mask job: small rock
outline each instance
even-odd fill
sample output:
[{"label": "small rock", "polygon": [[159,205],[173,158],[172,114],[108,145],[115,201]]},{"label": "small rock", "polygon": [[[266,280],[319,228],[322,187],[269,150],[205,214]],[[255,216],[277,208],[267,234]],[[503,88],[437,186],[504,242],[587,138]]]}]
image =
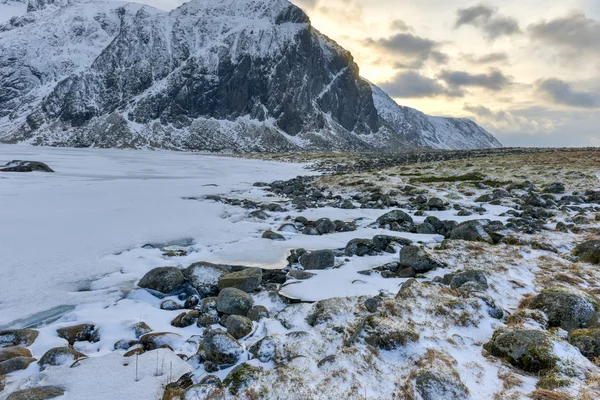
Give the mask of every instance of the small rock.
[{"label": "small rock", "polygon": [[286,275],[289,277],[293,279],[300,280],[306,280],[316,276],[316,274],[301,270],[292,270]]},{"label": "small rock", "polygon": [[434,209],[442,210],[446,207],[444,207],[444,202],[442,199],[435,197],[428,199],[427,205],[431,208]]},{"label": "small rock", "polygon": [[66,340],[72,346],[76,342],[84,342],[82,341],[97,342],[95,332],[95,326],[90,324],[80,324],[78,325],[57,329],[58,336]]},{"label": "small rock", "polygon": [[353,256],[357,256],[361,257],[369,254],[374,251],[375,245],[372,240],[368,239],[352,239],[347,245],[345,249],[344,254],[349,257]]},{"label": "small rock", "polygon": [[220,278],[230,272],[228,269],[222,266],[205,262],[199,262],[191,265],[183,271],[183,275],[198,292],[201,298],[203,298],[217,295],[219,291],[218,284]]},{"label": "small rock", "polygon": [[193,295],[189,297],[185,300],[184,307],[186,309],[192,309],[196,308],[199,304],[200,303],[200,299],[199,296],[195,295]]},{"label": "small rock", "polygon": [[234,396],[239,394],[250,385],[250,384],[258,375],[263,369],[252,365],[247,363],[243,363],[234,368],[223,381],[223,385],[229,389]]},{"label": "small rock", "polygon": [[161,303],[160,308],[162,310],[172,311],[181,309],[181,307],[179,304],[172,300],[165,300]]},{"label": "small rock", "polygon": [[408,268],[412,268],[417,273],[424,273],[439,267],[443,267],[443,264],[433,259],[421,248],[417,246],[406,246],[401,249],[399,257],[401,267]]},{"label": "small rock", "polygon": [[587,241],[580,244],[575,248],[574,254],[580,258],[580,260],[586,262],[594,264],[600,264],[600,240],[590,240],[592,241]]},{"label": "small rock", "polygon": [[201,312],[195,310],[195,311],[180,313],[176,318],[171,321],[171,326],[179,328],[184,328],[192,325],[196,323]]},{"label": "small rock", "polygon": [[328,268],[332,268],[335,264],[335,256],[332,250],[317,250],[309,253],[305,253],[300,257],[299,262],[302,267],[306,270],[323,270]]},{"label": "small rock", "polygon": [[466,270],[461,272],[460,272],[453,275],[450,281],[450,287],[453,289],[457,289],[461,287],[467,283],[472,282],[479,286],[480,288],[485,289],[489,288],[486,275],[483,271],[479,270]]},{"label": "small rock", "polygon": [[45,387],[40,387],[28,389],[17,391],[9,395],[6,400],[44,400],[53,399],[64,395],[64,390],[57,387],[52,387],[49,386]]},{"label": "small rock", "polygon": [[27,369],[32,362],[38,361],[34,358],[28,357],[16,357],[0,363],[0,376],[7,375],[16,371]]},{"label": "small rock", "polygon": [[331,220],[327,218],[324,218],[319,220],[315,222],[316,229],[319,235],[331,234],[336,232],[336,226]]},{"label": "small rock", "polygon": [[248,318],[243,316],[237,315],[232,315],[227,318],[225,322],[225,326],[229,334],[236,339],[240,339],[246,336],[252,332],[253,326],[252,321]]},{"label": "small rock", "polygon": [[182,340],[181,336],[175,333],[167,332],[159,332],[157,333],[149,333],[144,335],[140,338],[140,342],[146,351],[156,350],[156,349],[164,347],[166,345],[173,348],[174,343],[178,342]]},{"label": "small rock", "polygon": [[334,363],[336,360],[336,355],[329,355],[320,360],[317,364],[317,367],[320,368],[329,363]]},{"label": "small rock", "polygon": [[206,360],[210,361],[218,365],[233,365],[237,363],[244,351],[244,350],[237,340],[227,333],[221,330],[210,330],[205,336],[200,346],[200,351]]},{"label": "small rock", "polygon": [[277,241],[285,241],[285,237],[283,235],[276,233],[272,231],[265,231],[262,236],[263,239],[267,239]]},{"label": "small rock", "polygon": [[132,330],[134,331],[135,335],[138,339],[142,336],[153,331],[152,330],[145,322],[142,321],[137,323],[132,326]]},{"label": "small rock", "polygon": [[495,332],[490,342],[484,345],[485,350],[495,356],[500,357],[510,362],[511,364],[528,372],[535,373],[546,370],[549,370],[555,367],[558,359],[553,352],[553,343],[548,333],[544,331],[532,329],[502,329]]},{"label": "small rock", "polygon": [[159,267],[161,268],[156,268],[150,271],[142,278],[138,284],[139,287],[156,291],[164,294],[168,294],[173,292],[181,285],[185,284],[185,279],[181,271],[175,267]]},{"label": "small rock", "polygon": [[476,220],[471,221],[467,221],[460,224],[450,232],[450,239],[455,240],[461,240],[479,242],[485,242],[490,244],[494,243],[492,238],[490,236],[485,230],[481,222]]},{"label": "small rock", "polygon": [[250,320],[258,322],[259,321],[263,318],[269,318],[269,312],[266,307],[259,305],[255,305],[248,311],[247,316]]},{"label": "small rock", "polygon": [[0,331],[0,348],[15,346],[23,346],[27,347],[32,345],[35,341],[40,332],[30,329],[22,329],[20,330],[8,330]]},{"label": "small rock", "polygon": [[592,361],[600,356],[600,329],[583,329],[572,331],[569,335],[569,343],[580,350],[581,354]]},{"label": "small rock", "polygon": [[261,285],[263,276],[262,272],[260,268],[248,268],[241,271],[226,274],[221,277],[218,282],[219,289],[231,288],[235,288],[243,291],[249,293],[254,291]]},{"label": "small rock", "polygon": [[0,167],[0,172],[32,172],[36,171],[47,172],[54,172],[47,164],[40,162],[35,161],[31,161],[13,160],[5,165]]},{"label": "small rock", "polygon": [[557,182],[558,183],[553,183],[548,185],[544,187],[543,192],[546,193],[557,194],[561,194],[565,193],[566,189],[564,184]]},{"label": "small rock", "polygon": [[548,321],[549,327],[560,327],[567,331],[591,327],[596,323],[599,317],[600,305],[594,298],[586,293],[572,289],[568,289],[559,287],[555,287],[544,290],[530,302],[529,308],[542,310],[548,317]]},{"label": "small rock", "polygon": [[370,298],[365,301],[365,306],[369,312],[374,313],[378,310],[383,300],[379,297],[372,297],[374,298]]},{"label": "small rock", "polygon": [[24,347],[18,346],[10,346],[12,347],[0,348],[0,363],[14,358],[20,357],[31,358],[32,354],[30,350]]},{"label": "small rock", "polygon": [[129,350],[130,348],[139,344],[139,342],[140,341],[136,340],[123,339],[118,341],[113,346],[115,350]]},{"label": "small rock", "polygon": [[241,315],[245,316],[253,305],[254,302],[251,296],[245,292],[235,288],[224,288],[219,294],[217,302],[217,311],[230,315]]},{"label": "small rock", "polygon": [[39,362],[40,366],[45,367],[50,366],[71,365],[77,360],[81,358],[85,358],[87,356],[83,354],[70,347],[59,347],[57,348],[53,348],[47,351],[42,357]]},{"label": "small rock", "polygon": [[399,210],[394,210],[383,215],[378,218],[376,222],[379,226],[384,227],[390,225],[390,226],[394,223],[400,223],[404,222],[413,223],[412,217],[403,211]]}]

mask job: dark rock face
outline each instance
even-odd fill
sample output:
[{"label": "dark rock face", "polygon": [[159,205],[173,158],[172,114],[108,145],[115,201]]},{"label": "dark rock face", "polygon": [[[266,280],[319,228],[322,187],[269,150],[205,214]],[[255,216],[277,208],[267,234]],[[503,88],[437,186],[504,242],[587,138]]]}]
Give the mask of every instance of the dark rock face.
[{"label": "dark rock face", "polygon": [[[9,24],[0,34],[0,116],[10,115],[25,123],[5,122],[0,139],[11,142],[29,140],[36,144],[81,147],[156,147],[185,150],[235,151],[358,150],[423,146],[440,148],[499,147],[500,143],[470,120],[434,118],[396,104],[380,90],[362,79],[351,54],[313,28],[308,17],[302,10],[285,0],[241,0],[221,2],[192,1],[166,14],[149,8],[98,5],[98,17],[92,18],[81,12],[81,5],[55,0],[36,0],[36,4],[60,2],[67,13],[57,20],[37,21],[38,6],[30,7],[29,22],[22,26]],[[92,44],[74,63],[62,53],[62,48],[80,40],[61,36],[53,30],[55,25],[66,31],[79,29],[80,35]],[[41,87],[54,81],[52,93],[45,96]],[[47,57],[37,57],[35,51],[41,45]],[[16,41],[24,51],[15,51],[11,45]],[[242,26],[236,16],[245,17]],[[292,140],[283,133],[303,140]],[[75,70],[81,64],[84,71]]]}]

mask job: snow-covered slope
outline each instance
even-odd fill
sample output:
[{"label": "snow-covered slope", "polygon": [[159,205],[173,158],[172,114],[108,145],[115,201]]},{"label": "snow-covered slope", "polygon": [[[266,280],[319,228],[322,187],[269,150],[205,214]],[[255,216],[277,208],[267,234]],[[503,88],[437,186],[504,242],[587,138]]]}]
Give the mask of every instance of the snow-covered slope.
[{"label": "snow-covered slope", "polygon": [[471,121],[428,117],[416,111],[400,107],[361,77],[351,54],[313,28],[307,15],[286,0],[193,0],[168,13],[146,6],[101,0],[29,0],[26,13],[0,25],[0,140],[11,143],[20,142],[46,145],[84,147],[147,147],[186,150],[230,151],[359,150],[413,147],[456,148],[497,147],[500,143]]}]

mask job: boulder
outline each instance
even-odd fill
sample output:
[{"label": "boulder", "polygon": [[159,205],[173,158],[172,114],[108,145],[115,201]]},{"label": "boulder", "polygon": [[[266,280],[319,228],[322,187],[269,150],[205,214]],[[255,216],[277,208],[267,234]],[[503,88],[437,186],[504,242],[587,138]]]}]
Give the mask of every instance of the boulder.
[{"label": "boulder", "polygon": [[32,172],[36,171],[45,172],[54,172],[47,164],[40,162],[35,161],[31,161],[13,160],[5,165],[0,167],[0,172]]},{"label": "boulder", "polygon": [[285,237],[284,236],[280,234],[269,230],[270,231],[265,231],[262,236],[263,239],[267,239],[277,241],[285,241]]},{"label": "boulder", "polygon": [[597,359],[600,355],[600,329],[581,329],[579,330],[575,330],[570,333],[568,339],[570,344],[578,348],[583,356],[591,360]]},{"label": "boulder", "polygon": [[152,332],[152,330],[145,322],[141,321],[132,325],[132,329],[135,333],[135,337],[139,339],[142,336],[148,333]]},{"label": "boulder", "polygon": [[217,309],[220,313],[224,313],[230,315],[241,315],[245,316],[254,304],[253,298],[244,291],[234,288],[224,288],[219,294],[217,301]]},{"label": "boulder", "polygon": [[201,311],[193,310],[195,311],[186,312],[179,314],[176,318],[171,321],[171,326],[179,328],[184,328],[196,324]]},{"label": "boulder", "polygon": [[249,293],[255,290],[261,285],[263,276],[261,268],[248,268],[237,272],[229,273],[221,277],[218,282],[219,289],[231,288],[235,288],[243,291]]},{"label": "boulder", "polygon": [[431,258],[421,247],[415,246],[406,246],[401,249],[399,257],[400,261],[400,266],[404,268],[412,268],[417,273],[424,273],[439,267],[443,267],[443,264]]},{"label": "boulder", "polygon": [[335,256],[332,250],[315,250],[317,251],[307,252],[302,255],[299,260],[300,265],[306,270],[323,270],[328,268],[332,268],[335,264]]},{"label": "boulder", "polygon": [[138,284],[139,287],[156,291],[164,294],[168,294],[173,292],[181,285],[185,284],[185,279],[181,271],[175,267],[160,267],[152,270],[145,274]]},{"label": "boulder", "polygon": [[27,369],[32,362],[38,361],[34,358],[28,357],[16,357],[0,363],[0,376],[7,375],[16,371]]},{"label": "boulder", "polygon": [[491,244],[495,243],[494,242],[490,235],[486,231],[484,227],[480,221],[474,220],[472,221],[467,221],[460,224],[456,227],[450,232],[450,239],[455,240],[461,240],[479,242],[485,242]]},{"label": "boulder", "polygon": [[16,391],[9,395],[5,400],[44,400],[53,399],[64,395],[64,390],[57,387],[46,386],[48,387],[39,387]]},{"label": "boulder", "polygon": [[347,257],[356,256],[354,255],[361,257],[369,254],[375,250],[375,246],[372,240],[368,239],[360,239],[356,238],[358,239],[353,239],[346,245],[344,253]]},{"label": "boulder", "polygon": [[443,200],[439,198],[435,197],[431,198],[430,198],[427,203],[428,207],[432,208],[433,209],[442,210],[445,208],[445,204]]},{"label": "boulder", "polygon": [[408,327],[402,326],[392,319],[376,315],[372,315],[367,317],[364,323],[365,342],[374,347],[384,350],[394,350],[405,346],[409,343],[418,341],[419,335]]},{"label": "boulder", "polygon": [[197,323],[198,327],[206,327],[215,324],[219,323],[220,319],[217,308],[218,297],[209,297],[202,300],[199,308],[200,314]]},{"label": "boulder", "polygon": [[156,333],[149,333],[144,335],[140,338],[140,342],[146,351],[155,350],[167,346],[173,348],[175,343],[179,342],[183,339],[181,336],[175,333],[167,332],[158,332]]},{"label": "boulder", "polygon": [[168,299],[169,300],[165,300],[161,303],[160,308],[162,310],[172,311],[181,309],[181,307],[179,304],[172,300]]},{"label": "boulder", "polygon": [[200,347],[200,354],[207,360],[217,365],[232,365],[237,363],[244,351],[244,350],[237,340],[227,333],[221,330],[210,330],[204,337]]},{"label": "boulder", "polygon": [[553,343],[549,334],[545,331],[533,329],[501,329],[494,332],[492,339],[484,345],[485,350],[495,356],[503,358],[515,366],[525,371],[532,373],[537,373],[546,370],[550,370],[556,366],[558,359],[553,352]]},{"label": "boulder", "polygon": [[379,217],[376,222],[380,227],[390,226],[395,223],[401,224],[405,222],[412,224],[413,222],[412,217],[405,212],[401,210],[393,210]]},{"label": "boulder", "polygon": [[456,362],[445,354],[434,352],[435,356],[424,357],[417,362],[418,368],[412,372],[405,386],[408,396],[407,398],[425,400],[462,400],[470,398],[468,389],[461,380],[460,376],[453,366]]},{"label": "boulder", "polygon": [[0,348],[0,363],[17,357],[22,357],[31,358],[32,354],[30,350],[24,347],[18,346],[10,346],[12,347]]},{"label": "boulder", "polygon": [[316,229],[319,235],[331,234],[336,232],[336,225],[328,218],[322,218],[324,219],[319,219],[315,224]]},{"label": "boulder", "polygon": [[98,337],[95,331],[95,326],[90,324],[80,324],[78,325],[57,329],[58,336],[66,340],[72,346],[76,342],[81,342],[86,341],[93,342],[97,342]]},{"label": "boulder", "polygon": [[543,188],[543,192],[545,193],[556,194],[561,194],[565,193],[566,190],[565,185],[559,182],[558,182],[547,185]]},{"label": "boulder", "polygon": [[453,289],[457,289],[468,283],[474,283],[478,288],[485,289],[489,288],[486,275],[483,271],[479,270],[465,270],[451,275],[449,286]]},{"label": "boulder", "polygon": [[40,332],[30,329],[21,329],[19,330],[8,330],[0,331],[0,348],[15,346],[23,346],[27,347],[32,345],[36,339]]},{"label": "boulder", "polygon": [[242,316],[238,315],[231,315],[226,319],[225,324],[227,331],[230,335],[236,339],[240,339],[246,336],[252,332],[253,326],[252,320],[247,317]]},{"label": "boulder", "polygon": [[59,347],[57,348],[53,348],[47,351],[42,357],[39,362],[40,366],[45,367],[50,366],[71,365],[77,360],[81,358],[85,358],[87,356],[83,354],[70,347]]},{"label": "boulder", "polygon": [[228,269],[222,266],[205,262],[199,262],[191,265],[183,271],[183,275],[188,281],[198,292],[201,298],[203,298],[217,295],[219,291],[218,284],[220,278],[230,272]]},{"label": "boulder", "polygon": [[263,318],[269,318],[269,312],[267,308],[263,306],[259,305],[255,305],[248,311],[247,316],[250,320],[258,322],[259,321]]},{"label": "boulder", "polygon": [[253,380],[255,380],[262,370],[262,368],[256,367],[248,363],[243,363],[234,368],[223,381],[223,385],[228,388],[231,393],[235,396],[239,394],[249,386]]},{"label": "boulder", "polygon": [[287,275],[289,278],[299,280],[306,280],[316,276],[316,274],[301,270],[291,270]]},{"label": "boulder", "polygon": [[259,360],[263,363],[270,362],[275,356],[275,352],[276,344],[275,340],[271,337],[267,336],[252,345],[249,349],[250,354],[255,358]]},{"label": "boulder", "polygon": [[588,262],[594,264],[600,264],[600,240],[590,240],[592,241],[587,241],[580,244],[574,249],[574,254],[579,257],[581,261]]},{"label": "boulder", "polygon": [[560,327],[567,331],[591,327],[598,321],[600,308],[600,304],[591,296],[586,293],[576,290],[559,287],[555,287],[544,290],[531,301],[529,307],[543,311],[548,317],[548,327]]}]

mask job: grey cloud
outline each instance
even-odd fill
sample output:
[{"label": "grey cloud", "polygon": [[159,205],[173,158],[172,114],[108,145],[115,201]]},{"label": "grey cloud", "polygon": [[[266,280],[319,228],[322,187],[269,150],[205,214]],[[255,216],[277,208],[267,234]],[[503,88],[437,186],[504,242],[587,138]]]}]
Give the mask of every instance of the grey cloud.
[{"label": "grey cloud", "polygon": [[464,58],[469,62],[475,64],[505,63],[509,60],[508,54],[501,52],[491,53],[477,56],[475,55],[466,55]]},{"label": "grey cloud", "polygon": [[390,26],[392,30],[395,30],[404,32],[411,31],[412,27],[404,21],[402,20],[393,20]]},{"label": "grey cloud", "polygon": [[454,97],[458,97],[462,96],[462,92],[458,91],[450,91],[439,82],[434,79],[426,77],[414,71],[406,71],[398,74],[390,81],[380,84],[381,88],[392,97],[399,98],[416,98],[433,97],[443,95]]},{"label": "grey cloud", "polygon": [[511,80],[498,70],[494,69],[487,74],[473,74],[463,71],[449,71],[445,70],[440,73],[439,78],[444,81],[450,86],[455,87],[479,87],[497,91],[502,90],[511,84]]},{"label": "grey cloud", "polygon": [[488,40],[493,40],[503,36],[509,36],[521,33],[518,21],[514,18],[498,14],[497,9],[484,5],[478,5],[464,9],[457,10],[457,20],[455,24],[455,30],[465,25],[470,25],[479,28],[486,34]]},{"label": "grey cloud", "polygon": [[553,78],[551,79],[542,80],[537,82],[537,88],[545,97],[558,104],[581,108],[600,108],[600,95],[596,92],[586,92],[574,90],[571,84],[567,82]]},{"label": "grey cloud", "polygon": [[374,39],[370,38],[365,40],[364,45],[372,47],[376,47],[385,50],[388,54],[402,56],[411,60],[407,63],[402,62],[412,68],[419,68],[426,61],[430,59],[439,64],[447,63],[450,57],[438,50],[440,44],[435,41],[417,36],[410,33],[399,33],[388,38]]},{"label": "grey cloud", "polygon": [[548,21],[543,21],[533,24],[528,27],[528,32],[533,39],[549,44],[554,44],[566,47],[570,50],[577,49],[575,50],[588,49],[600,53],[600,21],[595,20],[588,18],[582,13],[576,13],[569,16]]}]

